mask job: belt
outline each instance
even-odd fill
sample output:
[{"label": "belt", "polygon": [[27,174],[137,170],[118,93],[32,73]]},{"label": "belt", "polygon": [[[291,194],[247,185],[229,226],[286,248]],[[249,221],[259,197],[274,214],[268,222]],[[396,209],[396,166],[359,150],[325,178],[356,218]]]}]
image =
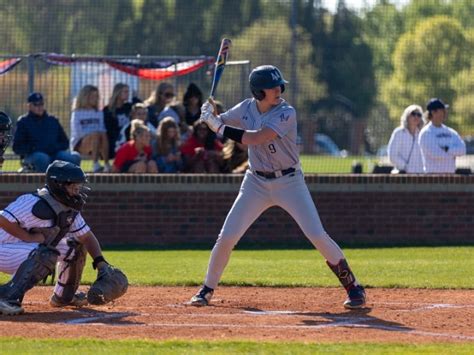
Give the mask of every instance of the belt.
[{"label": "belt", "polygon": [[268,179],[274,179],[283,176],[287,175],[296,171],[296,169],[294,168],[289,168],[285,170],[280,170],[273,172],[269,172],[255,171],[256,174],[260,176],[264,177]]}]

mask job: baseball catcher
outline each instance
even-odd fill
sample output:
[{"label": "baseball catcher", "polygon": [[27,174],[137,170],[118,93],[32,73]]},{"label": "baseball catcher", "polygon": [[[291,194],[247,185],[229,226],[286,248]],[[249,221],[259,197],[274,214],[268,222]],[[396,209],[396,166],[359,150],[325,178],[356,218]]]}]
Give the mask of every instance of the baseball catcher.
[{"label": "baseball catcher", "polygon": [[[54,307],[63,307],[68,306],[79,307],[87,305],[89,299],[91,304],[102,304],[112,301],[126,292],[128,284],[127,279],[121,271],[109,265],[104,258],[99,242],[81,215],[89,190],[86,176],[80,167],[66,161],[54,161],[46,170],[46,186],[35,193],[22,195],[0,212],[0,272],[12,274],[12,279],[0,288],[0,314],[15,315],[23,313],[22,303],[25,293],[57,269],[58,275],[57,281],[49,304]],[[98,277],[88,294],[77,292],[88,253],[93,258],[93,267],[98,269]]]}]

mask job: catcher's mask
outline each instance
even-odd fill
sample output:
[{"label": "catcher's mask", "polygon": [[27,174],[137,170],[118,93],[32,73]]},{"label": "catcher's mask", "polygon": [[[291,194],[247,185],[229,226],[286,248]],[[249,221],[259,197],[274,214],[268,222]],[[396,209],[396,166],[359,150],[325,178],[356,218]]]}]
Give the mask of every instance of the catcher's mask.
[{"label": "catcher's mask", "polygon": [[12,138],[11,132],[12,122],[9,116],[4,112],[0,111],[0,156],[3,156],[3,154],[8,146]]},{"label": "catcher's mask", "polygon": [[[52,196],[61,203],[78,211],[81,211],[88,197],[87,193],[91,189],[84,184],[88,183],[87,177],[80,167],[70,162],[56,160],[48,166],[46,173],[46,185]],[[77,193],[72,195],[67,191],[67,186],[76,183],[81,185]]]},{"label": "catcher's mask", "polygon": [[259,100],[263,100],[265,96],[263,89],[269,89],[280,86],[282,94],[285,90],[285,84],[288,83],[283,77],[281,72],[277,67],[270,65],[264,65],[254,68],[250,74],[249,79],[250,88],[253,95],[255,99]]}]

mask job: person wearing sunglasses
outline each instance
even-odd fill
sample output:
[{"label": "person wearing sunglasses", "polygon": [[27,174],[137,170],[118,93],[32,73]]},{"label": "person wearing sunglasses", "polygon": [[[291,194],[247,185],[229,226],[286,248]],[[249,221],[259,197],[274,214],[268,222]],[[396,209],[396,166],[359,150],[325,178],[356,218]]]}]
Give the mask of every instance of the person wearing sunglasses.
[{"label": "person wearing sunglasses", "polygon": [[393,131],[388,144],[388,153],[389,159],[394,168],[391,173],[424,173],[420,147],[418,141],[420,131],[423,126],[422,113],[422,108],[418,105],[413,104],[406,107],[400,119],[400,125]]},{"label": "person wearing sunglasses", "polygon": [[32,166],[35,172],[45,172],[49,164],[55,160],[60,160],[69,162],[79,166],[81,161],[80,153],[68,151],[69,145],[69,140],[65,132],[58,119],[47,113],[42,93],[34,92],[27,97],[28,113],[18,118],[16,129],[13,142],[13,151],[23,158],[23,163]]},{"label": "person wearing sunglasses", "polygon": [[427,110],[425,116],[428,122],[423,128],[420,133],[419,140],[424,168],[424,173],[455,173],[456,169],[456,157],[461,156],[466,154],[466,145],[457,132],[444,124],[447,117],[447,108],[450,106],[445,104],[440,98],[431,98],[426,106]]}]

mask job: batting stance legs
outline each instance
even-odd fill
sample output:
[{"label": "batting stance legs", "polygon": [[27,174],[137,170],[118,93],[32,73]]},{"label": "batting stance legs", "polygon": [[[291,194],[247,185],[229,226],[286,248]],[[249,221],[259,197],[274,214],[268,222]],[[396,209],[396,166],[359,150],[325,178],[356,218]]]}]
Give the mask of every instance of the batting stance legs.
[{"label": "batting stance legs", "polygon": [[246,174],[240,192],[224,223],[218,239],[212,251],[204,286],[191,300],[191,304],[198,306],[207,305],[210,300],[215,289],[229,260],[233,248],[253,222],[267,209],[272,206],[280,206],[294,218],[306,236],[325,258],[329,267],[331,268],[347,291],[349,296],[344,304],[345,308],[361,308],[365,303],[365,295],[362,288],[351,271],[339,246],[328,236],[323,227],[316,208],[304,180],[303,173],[299,170],[294,173],[275,179],[268,179],[258,176],[249,170]]}]

